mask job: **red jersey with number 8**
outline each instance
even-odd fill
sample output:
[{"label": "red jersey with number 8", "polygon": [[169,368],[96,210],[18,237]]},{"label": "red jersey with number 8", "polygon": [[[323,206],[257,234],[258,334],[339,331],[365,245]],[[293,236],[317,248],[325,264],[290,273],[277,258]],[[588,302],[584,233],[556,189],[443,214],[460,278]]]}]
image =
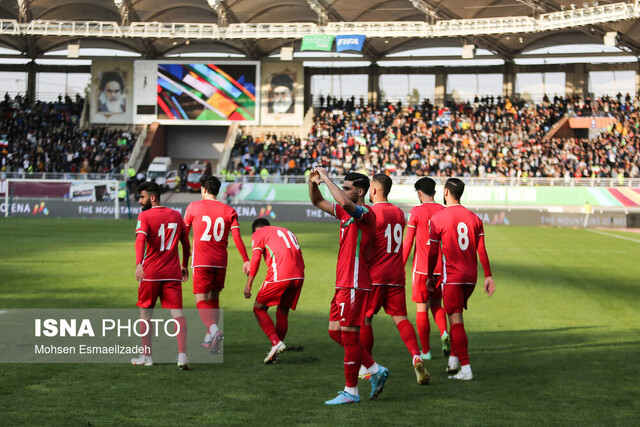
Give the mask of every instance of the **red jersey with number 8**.
[{"label": "red jersey with number 8", "polygon": [[[146,280],[157,281],[161,280],[182,281],[182,275],[178,250],[178,242],[184,232],[186,236],[187,230],[179,212],[167,207],[158,206],[141,212],[138,216],[136,235],[141,232],[147,236],[147,242],[143,265]],[[188,239],[188,236],[182,237]]]},{"label": "red jersey with number 8", "polygon": [[192,262],[192,267],[210,267],[227,268],[228,254],[227,250],[229,233],[232,228],[239,228],[237,212],[231,207],[219,201],[210,199],[191,202],[186,209],[184,221],[187,227],[192,227],[194,231]]},{"label": "red jersey with number 8", "polygon": [[404,211],[396,206],[388,202],[380,202],[372,206],[376,219],[376,230],[371,253],[369,265],[372,281],[372,285],[380,285],[405,286],[406,277],[403,261],[403,236],[405,225],[405,220]]},{"label": "red jersey with number 8", "polygon": [[452,205],[438,212],[431,218],[430,227],[430,237],[431,243],[440,245],[443,262],[442,275],[444,284],[477,284],[477,247],[480,236],[484,235],[483,224],[480,218],[474,213],[461,205]]},{"label": "red jersey with number 8", "polygon": [[[264,282],[275,282],[299,279],[304,279],[304,262],[298,241],[295,235],[286,228],[273,226],[266,226],[259,229],[253,234],[252,245],[252,258],[258,256],[262,255],[268,267],[268,271]],[[259,261],[255,263],[252,260],[250,275],[255,277],[259,265]]]}]

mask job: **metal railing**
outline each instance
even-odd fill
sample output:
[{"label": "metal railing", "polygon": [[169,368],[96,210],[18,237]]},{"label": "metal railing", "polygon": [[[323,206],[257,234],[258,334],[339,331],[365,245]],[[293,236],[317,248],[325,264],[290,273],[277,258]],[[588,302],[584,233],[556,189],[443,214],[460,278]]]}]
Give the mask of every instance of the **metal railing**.
[{"label": "metal railing", "polygon": [[120,172],[116,173],[78,173],[56,172],[27,172],[11,171],[9,172],[0,172],[0,179],[22,179],[45,180],[66,180],[64,181],[75,180],[81,181],[90,180],[124,180],[126,179]]},{"label": "metal railing", "polygon": [[[466,185],[481,186],[532,186],[565,187],[640,187],[640,178],[571,178],[530,178],[490,177],[478,178],[480,177],[461,177]],[[294,175],[271,175],[264,177],[257,175],[248,175],[230,176],[221,176],[222,181],[228,182],[251,183],[283,183],[287,184],[294,183],[307,183],[306,176]],[[417,176],[392,176],[393,182],[395,184],[413,185],[421,177]],[[432,177],[438,185],[443,185],[449,177]],[[338,182],[342,182],[344,176],[336,176],[331,178]]]}]

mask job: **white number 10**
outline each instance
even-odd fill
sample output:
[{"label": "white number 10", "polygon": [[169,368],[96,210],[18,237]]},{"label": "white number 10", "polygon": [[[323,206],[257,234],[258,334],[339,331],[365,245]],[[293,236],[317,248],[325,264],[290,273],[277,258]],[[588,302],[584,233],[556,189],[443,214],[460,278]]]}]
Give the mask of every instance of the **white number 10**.
[{"label": "white number 10", "polygon": [[277,230],[277,235],[283,239],[288,249],[292,248],[289,242],[289,239],[296,249],[300,248],[299,244],[294,234],[290,231],[288,231],[288,234],[289,238],[288,240],[287,237],[281,230]]},{"label": "white number 10", "polygon": [[392,233],[392,225],[389,223],[385,231],[385,236],[387,239],[387,253],[392,253],[392,244],[394,240],[396,244],[395,250],[394,248],[393,253],[398,253],[402,243],[402,227],[400,224],[396,224],[393,228],[393,236]]}]

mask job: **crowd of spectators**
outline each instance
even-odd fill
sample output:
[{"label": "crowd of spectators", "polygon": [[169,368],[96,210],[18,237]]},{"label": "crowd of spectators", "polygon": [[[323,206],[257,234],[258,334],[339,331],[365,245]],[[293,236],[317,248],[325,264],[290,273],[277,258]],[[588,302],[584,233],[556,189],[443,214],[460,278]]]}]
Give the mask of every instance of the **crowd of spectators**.
[{"label": "crowd of spectators", "polygon": [[21,172],[105,173],[120,174],[132,150],[136,140],[136,135],[129,131],[118,130],[101,126],[94,126],[87,128],[80,128],[79,123],[85,101],[77,95],[75,99],[59,97],[57,102],[36,102],[32,104],[19,95],[13,98],[6,95],[0,105],[0,153],[1,157],[0,170],[4,172],[16,171]]},{"label": "crowd of spectators", "polygon": [[[592,99],[546,97],[538,104],[493,97],[476,98],[472,101],[460,103],[448,102],[446,107],[440,108],[426,100],[419,105],[404,107],[400,104],[386,104],[374,107],[356,103],[353,99],[346,101],[331,99],[316,112],[312,129],[306,138],[270,135],[256,137],[240,135],[233,150],[230,170],[245,174],[252,174],[267,170],[270,174],[299,175],[316,166],[328,168],[331,173],[341,175],[349,171],[384,172],[393,175],[489,177],[638,177],[640,160],[640,118],[636,99],[619,94],[615,97]],[[589,139],[587,130],[582,131],[584,137],[549,138],[548,133],[556,122],[566,116],[606,116],[614,118],[610,126],[594,138]]]}]

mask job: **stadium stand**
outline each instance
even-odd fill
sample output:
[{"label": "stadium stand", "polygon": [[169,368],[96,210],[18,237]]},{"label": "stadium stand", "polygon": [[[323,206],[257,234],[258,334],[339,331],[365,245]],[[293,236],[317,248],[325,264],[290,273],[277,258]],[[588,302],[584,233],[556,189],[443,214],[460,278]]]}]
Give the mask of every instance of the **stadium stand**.
[{"label": "stadium stand", "polygon": [[13,98],[6,95],[0,105],[0,138],[2,142],[1,159],[1,172],[37,172],[104,173],[119,175],[135,143],[136,135],[133,131],[115,129],[102,126],[94,126],[84,129],[79,126],[80,118],[85,101],[79,95],[73,100],[69,97],[59,97],[57,102],[37,102],[32,105],[23,97],[19,95]]},{"label": "stadium stand", "polygon": [[[313,128],[306,139],[289,136],[262,135],[258,136],[240,135],[232,153],[229,170],[245,174],[256,174],[264,168],[271,174],[300,175],[315,165],[327,166],[332,173],[341,174],[354,170],[383,171],[393,175],[492,177],[635,177],[639,177],[640,145],[638,130],[640,123],[637,101],[620,94],[616,97],[605,97],[596,99],[564,98],[545,99],[538,105],[496,97],[475,98],[474,102],[459,103],[449,102],[447,107],[437,108],[426,99],[419,107],[404,107],[400,104],[386,104],[376,107],[357,105],[351,100],[329,100],[316,114]],[[587,117],[604,116],[614,118],[613,122],[597,138],[547,138],[547,132],[564,116],[573,117]]]}]

